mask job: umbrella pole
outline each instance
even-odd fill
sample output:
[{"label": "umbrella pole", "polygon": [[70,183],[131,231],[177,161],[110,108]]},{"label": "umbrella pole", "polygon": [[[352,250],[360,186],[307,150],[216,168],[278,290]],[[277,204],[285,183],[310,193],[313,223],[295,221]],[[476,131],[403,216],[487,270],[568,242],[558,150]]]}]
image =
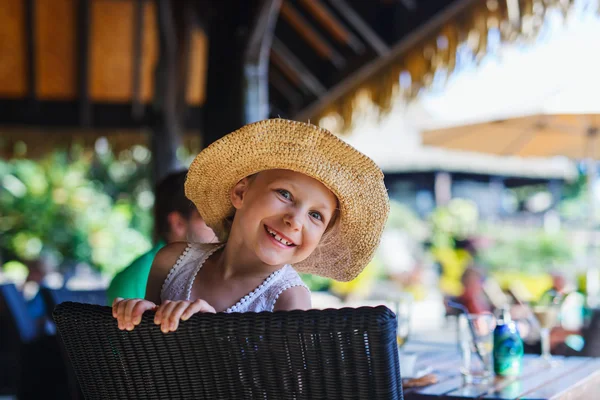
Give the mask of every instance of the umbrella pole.
[{"label": "umbrella pole", "polygon": [[586,284],[587,302],[588,306],[594,308],[598,306],[600,302],[600,270],[596,258],[596,241],[595,204],[596,200],[594,186],[597,176],[596,150],[598,129],[591,127],[587,133],[587,147],[588,151],[587,168],[588,198],[589,205],[587,256]]}]

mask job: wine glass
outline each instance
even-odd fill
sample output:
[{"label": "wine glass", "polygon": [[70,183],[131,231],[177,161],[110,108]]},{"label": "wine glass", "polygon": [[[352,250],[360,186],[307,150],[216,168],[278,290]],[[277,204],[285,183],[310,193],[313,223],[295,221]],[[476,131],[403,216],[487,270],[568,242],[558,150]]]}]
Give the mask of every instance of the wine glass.
[{"label": "wine glass", "polygon": [[550,334],[552,328],[558,323],[559,311],[559,307],[554,304],[549,305],[541,305],[533,307],[533,312],[540,326],[541,352],[541,357],[548,365],[552,366],[556,364],[552,359],[551,351]]},{"label": "wine glass", "polygon": [[403,347],[409,338],[410,330],[410,323],[413,298],[409,293],[397,293],[390,297],[390,301],[393,306],[393,310],[397,318],[397,335],[396,333],[397,344],[399,348]]}]

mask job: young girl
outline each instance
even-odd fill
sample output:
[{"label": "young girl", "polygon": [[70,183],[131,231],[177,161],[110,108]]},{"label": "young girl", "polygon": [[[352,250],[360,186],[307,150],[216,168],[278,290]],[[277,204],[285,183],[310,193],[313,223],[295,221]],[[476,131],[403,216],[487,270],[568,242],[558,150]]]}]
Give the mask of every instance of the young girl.
[{"label": "young girl", "polygon": [[389,204],[382,173],[373,161],[324,129],[308,124],[280,119],[273,119],[247,125],[215,142],[199,154],[190,167],[185,186],[187,195],[196,205],[203,219],[215,232],[222,242],[217,244],[173,243],[160,250],[154,260],[148,281],[145,299],[115,299],[112,311],[120,329],[132,330],[146,310],[156,309],[155,323],[166,333],[177,329],[180,320],[184,321],[197,312],[247,312],[304,309],[311,308],[310,293],[296,271],[312,273],[342,281],[354,279],[371,259],[378,244],[388,214]]}]

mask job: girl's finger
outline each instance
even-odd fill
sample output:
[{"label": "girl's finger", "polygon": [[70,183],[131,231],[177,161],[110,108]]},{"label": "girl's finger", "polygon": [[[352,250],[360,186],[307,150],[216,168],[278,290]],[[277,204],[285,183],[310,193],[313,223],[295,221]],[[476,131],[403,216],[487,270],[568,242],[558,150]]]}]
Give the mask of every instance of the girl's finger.
[{"label": "girl's finger", "polygon": [[204,300],[198,299],[191,304],[185,311],[181,316],[181,320],[185,321],[189,319],[193,315],[199,312],[208,312],[215,313],[215,309],[211,306]]},{"label": "girl's finger", "polygon": [[142,317],[143,313],[147,311],[147,310],[151,310],[155,308],[157,306],[152,302],[144,300],[137,303],[134,307],[132,313],[131,320],[133,325],[136,326],[140,324]]},{"label": "girl's finger", "polygon": [[114,299],[112,305],[112,313],[114,318],[117,318],[118,303],[122,301],[124,299],[122,298],[118,297]]},{"label": "girl's finger", "polygon": [[170,331],[174,331],[178,328],[179,324],[179,321],[182,315],[191,305],[189,302],[181,302],[175,307],[169,317],[169,329]]},{"label": "girl's finger", "polygon": [[202,307],[201,312],[212,313],[216,313],[216,311],[214,307],[212,306],[207,302],[203,300],[201,300],[202,304]]},{"label": "girl's finger", "polygon": [[175,308],[179,303],[180,302],[171,302],[167,304],[164,307],[161,317],[161,330],[164,334],[169,332],[170,324],[170,316],[171,314]]},{"label": "girl's finger", "polygon": [[159,306],[157,308],[155,315],[154,322],[156,325],[160,325],[162,321],[163,314],[163,310],[164,310],[167,304],[171,303],[171,301],[170,300],[166,300]]},{"label": "girl's finger", "polygon": [[119,328],[121,330],[125,329],[125,314],[127,306],[127,304],[132,300],[123,300],[116,304],[117,310],[117,317]]},{"label": "girl's finger", "polygon": [[132,321],[132,314],[133,310],[136,305],[137,304],[141,302],[141,300],[133,299],[128,301],[125,307],[124,315],[124,319],[125,329],[130,330],[134,328]]}]

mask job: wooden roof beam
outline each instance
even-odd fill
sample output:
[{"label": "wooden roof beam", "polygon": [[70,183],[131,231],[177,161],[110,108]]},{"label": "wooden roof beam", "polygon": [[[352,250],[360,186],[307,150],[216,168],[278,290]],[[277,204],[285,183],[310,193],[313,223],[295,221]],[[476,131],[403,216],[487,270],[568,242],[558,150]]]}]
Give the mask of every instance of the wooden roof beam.
[{"label": "wooden roof beam", "polygon": [[355,53],[362,54],[365,49],[363,42],[349,30],[344,25],[320,0],[298,0],[304,6],[322,26],[325,29],[339,42],[349,46]]},{"label": "wooden roof beam", "polygon": [[[448,21],[457,16],[467,8],[473,5],[477,0],[458,0],[456,3],[448,6],[434,16],[424,24],[395,44],[388,54],[372,61],[361,67],[329,90],[326,95],[316,101],[294,115],[294,119],[301,120],[305,120],[315,115],[327,105],[331,104],[340,99],[351,90],[382,70],[391,62],[401,55],[406,53],[410,49]],[[341,0],[328,0],[332,2]]]},{"label": "wooden roof beam", "polygon": [[327,91],[326,87],[313,75],[307,67],[303,65],[293,53],[280,41],[275,37],[272,44],[272,52],[291,70],[298,76],[302,85],[308,89],[313,94],[317,97],[324,95]]},{"label": "wooden roof beam", "polygon": [[[271,51],[270,58],[270,62],[280,70],[287,78],[291,82],[298,88],[305,89],[301,81],[299,76],[288,64],[284,62],[282,57],[277,53],[275,51]],[[270,69],[269,71],[270,75],[273,70]]]},{"label": "wooden roof beam", "polygon": [[332,5],[368,43],[380,56],[386,55],[390,52],[390,48],[379,36],[361,17],[345,0],[328,0]]},{"label": "wooden roof beam", "polygon": [[281,16],[296,30],[321,57],[329,60],[339,69],[345,67],[346,61],[342,55],[334,49],[332,45],[310,25],[310,23],[287,1],[283,1],[281,8]]}]

